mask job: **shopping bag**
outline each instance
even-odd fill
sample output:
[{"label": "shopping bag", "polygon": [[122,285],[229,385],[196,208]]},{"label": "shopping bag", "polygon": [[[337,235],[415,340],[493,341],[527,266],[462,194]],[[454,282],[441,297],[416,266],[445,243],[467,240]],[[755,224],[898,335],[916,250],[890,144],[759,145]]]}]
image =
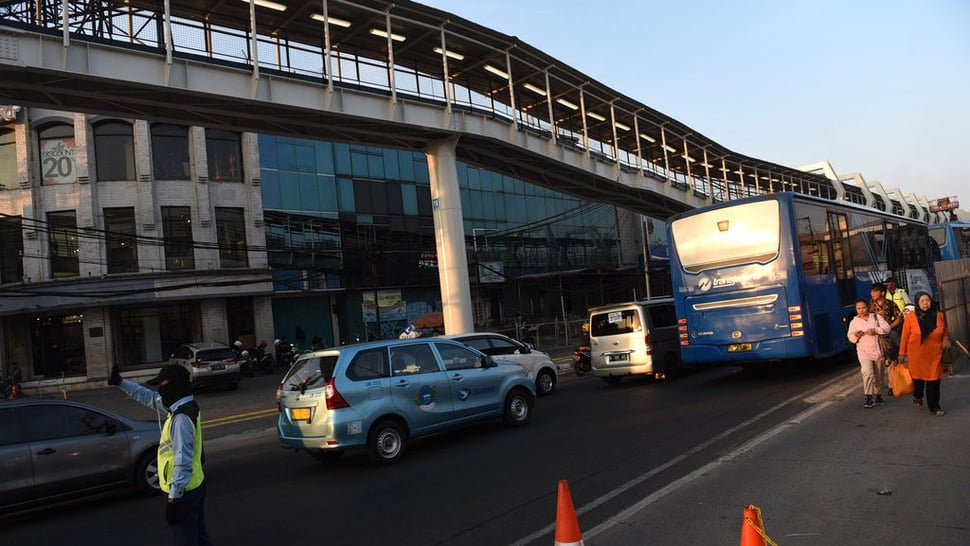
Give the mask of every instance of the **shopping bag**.
[{"label": "shopping bag", "polygon": [[909,369],[900,363],[890,368],[890,385],[893,391],[894,397],[900,397],[914,393],[914,384]]}]

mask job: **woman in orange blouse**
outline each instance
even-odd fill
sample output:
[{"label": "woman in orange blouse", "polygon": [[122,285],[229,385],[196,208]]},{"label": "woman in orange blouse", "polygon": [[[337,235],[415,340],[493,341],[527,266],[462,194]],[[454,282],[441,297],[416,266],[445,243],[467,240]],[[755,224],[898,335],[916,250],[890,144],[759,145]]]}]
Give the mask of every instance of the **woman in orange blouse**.
[{"label": "woman in orange blouse", "polygon": [[951,343],[942,313],[937,311],[928,293],[922,292],[916,296],[917,306],[915,312],[909,313],[904,320],[900,343],[899,358],[901,363],[907,363],[914,383],[914,404],[918,410],[923,407],[922,397],[925,391],[930,412],[938,417],[945,414],[940,405],[940,386],[942,374],[942,366],[941,361],[943,349],[949,347]]}]

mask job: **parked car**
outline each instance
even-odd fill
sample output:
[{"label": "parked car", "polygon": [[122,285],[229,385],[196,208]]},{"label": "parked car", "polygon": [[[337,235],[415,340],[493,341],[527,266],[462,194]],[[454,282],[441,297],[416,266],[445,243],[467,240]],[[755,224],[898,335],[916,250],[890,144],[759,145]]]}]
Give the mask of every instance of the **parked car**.
[{"label": "parked car", "polygon": [[348,449],[365,448],[374,464],[389,464],[398,461],[405,452],[410,439],[481,420],[501,417],[510,426],[524,426],[530,419],[535,397],[535,387],[522,366],[509,361],[495,359],[456,341],[437,337],[427,338],[385,340],[313,351],[299,356],[284,378],[277,392],[279,414],[277,427],[282,448],[306,450],[319,461],[341,455]]},{"label": "parked car", "polygon": [[19,399],[0,404],[0,512],[6,512],[112,488],[134,485],[144,493],[160,492],[156,456],[160,435],[158,422],[133,420],[108,411],[77,402],[53,399]]},{"label": "parked car", "polygon": [[238,386],[240,379],[240,359],[230,346],[217,342],[196,342],[179,346],[169,359],[169,364],[180,364],[188,370],[194,387],[212,385],[225,385],[231,390],[235,390]]},{"label": "parked car", "polygon": [[619,384],[623,377],[630,375],[651,375],[657,379],[672,378],[681,365],[676,314],[672,297],[655,299],[602,306],[590,309],[590,355],[593,375],[604,378],[611,385]]},{"label": "parked car", "polygon": [[512,361],[521,364],[526,370],[530,378],[535,382],[537,394],[541,396],[552,394],[557,384],[558,370],[548,354],[534,349],[529,345],[497,333],[469,333],[441,336],[445,338],[457,340],[478,350],[487,355]]}]

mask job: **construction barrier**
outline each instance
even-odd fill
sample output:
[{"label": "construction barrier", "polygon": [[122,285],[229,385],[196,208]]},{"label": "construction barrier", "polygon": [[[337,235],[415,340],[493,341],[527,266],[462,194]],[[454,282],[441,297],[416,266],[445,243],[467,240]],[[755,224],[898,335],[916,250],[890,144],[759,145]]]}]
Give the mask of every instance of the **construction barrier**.
[{"label": "construction barrier", "polygon": [[566,480],[560,480],[558,484],[558,495],[555,534],[555,546],[584,546],[578,522],[578,518],[574,508],[568,484]]}]

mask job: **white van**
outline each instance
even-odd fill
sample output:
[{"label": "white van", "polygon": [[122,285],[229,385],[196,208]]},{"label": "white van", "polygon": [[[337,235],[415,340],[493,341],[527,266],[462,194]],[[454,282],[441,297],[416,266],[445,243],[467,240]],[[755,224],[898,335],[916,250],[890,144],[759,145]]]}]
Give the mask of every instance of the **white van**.
[{"label": "white van", "polygon": [[680,357],[676,313],[672,297],[647,300],[603,306],[590,309],[590,338],[592,374],[603,378],[612,385],[618,384],[625,375],[652,375],[659,379],[672,377],[680,365]]}]

